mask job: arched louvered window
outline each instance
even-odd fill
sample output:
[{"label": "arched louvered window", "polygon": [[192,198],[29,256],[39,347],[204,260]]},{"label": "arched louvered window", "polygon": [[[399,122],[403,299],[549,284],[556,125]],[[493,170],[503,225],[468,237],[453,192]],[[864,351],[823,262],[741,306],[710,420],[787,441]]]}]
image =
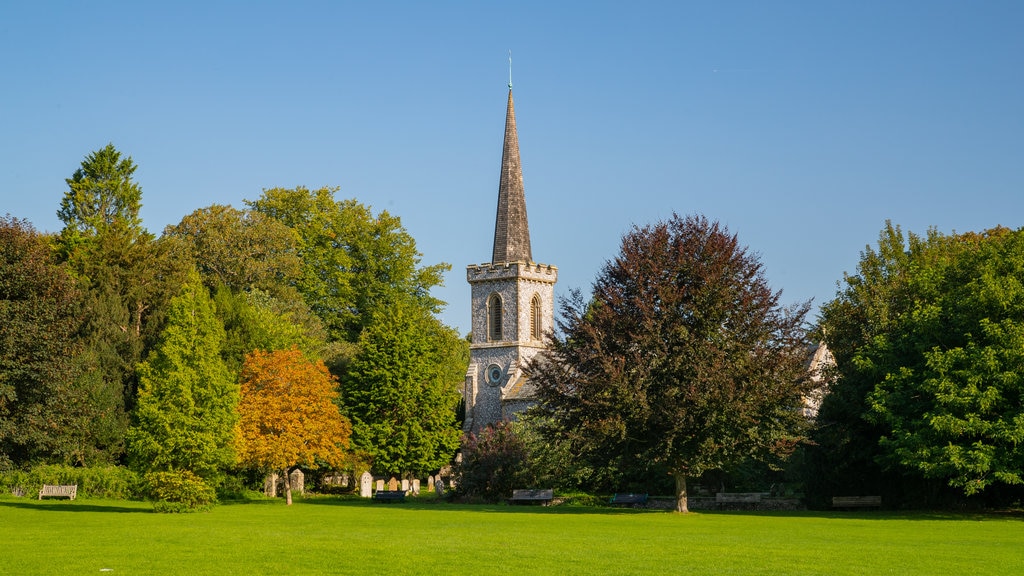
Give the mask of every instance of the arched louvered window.
[{"label": "arched louvered window", "polygon": [[540,296],[535,294],[531,300],[530,311],[530,335],[532,340],[541,340],[542,336],[542,327],[541,304]]},{"label": "arched louvered window", "polygon": [[489,298],[488,303],[488,328],[487,332],[489,341],[499,341],[503,339],[502,318],[502,303],[501,298],[497,293],[493,293]]}]

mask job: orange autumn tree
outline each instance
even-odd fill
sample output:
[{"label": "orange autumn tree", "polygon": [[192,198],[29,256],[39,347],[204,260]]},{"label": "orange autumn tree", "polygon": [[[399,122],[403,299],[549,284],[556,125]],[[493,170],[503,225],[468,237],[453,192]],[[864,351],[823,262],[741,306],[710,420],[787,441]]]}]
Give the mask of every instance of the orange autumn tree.
[{"label": "orange autumn tree", "polygon": [[236,450],[241,463],[269,471],[284,472],[287,503],[292,503],[289,473],[297,466],[317,467],[321,463],[337,467],[344,458],[344,450],[348,447],[351,427],[334,402],[336,397],[335,380],[322,361],[311,362],[297,347],[287,350],[267,352],[257,350],[247,355],[240,376],[241,398],[238,406],[239,420],[236,429]]}]

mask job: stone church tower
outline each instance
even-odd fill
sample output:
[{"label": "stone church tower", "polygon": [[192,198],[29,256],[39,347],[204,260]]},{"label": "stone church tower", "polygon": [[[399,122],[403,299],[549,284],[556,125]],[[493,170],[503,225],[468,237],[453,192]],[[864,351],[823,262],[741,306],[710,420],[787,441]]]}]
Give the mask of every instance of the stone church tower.
[{"label": "stone church tower", "polygon": [[543,335],[552,329],[554,313],[554,285],[557,279],[557,267],[533,262],[511,87],[508,98],[492,257],[490,263],[467,266],[467,280],[471,286],[472,306],[472,325],[471,357],[464,390],[466,410],[465,431],[478,432],[490,424],[512,417],[533,403],[533,389],[524,370],[528,360],[544,349]]}]

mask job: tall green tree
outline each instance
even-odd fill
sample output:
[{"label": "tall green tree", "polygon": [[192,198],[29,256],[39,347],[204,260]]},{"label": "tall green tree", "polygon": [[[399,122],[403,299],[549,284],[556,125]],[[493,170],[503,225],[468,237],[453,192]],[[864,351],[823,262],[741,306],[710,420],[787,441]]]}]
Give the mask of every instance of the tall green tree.
[{"label": "tall green tree", "polygon": [[812,387],[805,369],[807,344],[803,323],[809,304],[788,308],[779,305],[780,293],[771,291],[759,260],[722,227],[702,217],[674,215],[670,220],[631,230],[623,239],[619,254],[605,265],[595,281],[590,299],[579,294],[562,304],[557,334],[550,341],[550,352],[530,364],[530,379],[537,385],[538,408],[572,444],[573,452],[598,468],[668,474],[675,478],[678,511],[687,512],[687,479],[734,464],[751,455],[764,455],[791,451],[801,431],[800,398]]},{"label": "tall green tree", "polygon": [[468,360],[468,344],[457,334],[409,299],[395,301],[392,305],[374,312],[371,323],[365,328],[359,341],[359,351],[341,380],[341,400],[344,413],[352,423],[352,439],[354,447],[372,456],[374,470],[380,473],[421,474],[438,469],[448,463],[458,446],[461,432],[456,419],[456,408],[460,400],[459,387],[464,379],[465,366]]},{"label": "tall green tree", "polygon": [[84,316],[88,320],[82,338],[91,361],[102,372],[91,376],[97,384],[108,388],[103,394],[119,396],[118,403],[130,409],[134,401],[136,381],[135,367],[158,338],[162,327],[163,312],[170,298],[178,291],[190,266],[186,253],[177,249],[175,242],[157,240],[143,228],[139,212],[141,208],[141,187],[132,179],[137,167],[131,157],[125,157],[109,143],[104,148],[87,155],[72,177],[66,180],[68,186],[58,213],[65,226],[54,242],[57,253],[76,277],[83,292]]},{"label": "tall green tree", "polygon": [[[862,255],[857,274],[848,276],[838,297],[824,306],[822,325],[838,362],[835,381],[820,414],[819,444],[835,453],[834,457],[857,461],[870,459],[876,473],[869,481],[903,486],[906,493],[938,480],[968,496],[980,493],[994,485],[1024,485],[1024,448],[1024,381],[1020,376],[1024,363],[1024,232],[998,228],[982,233],[943,235],[931,229],[925,237],[904,233],[888,222],[875,249],[868,247]],[[826,467],[831,465],[827,457],[819,455]],[[927,488],[924,495],[941,495]]]},{"label": "tall green tree", "polygon": [[84,354],[78,337],[83,325],[80,293],[66,269],[58,265],[52,254],[47,238],[37,233],[26,221],[0,217],[0,467],[46,462],[82,465],[108,463],[118,454],[123,430],[117,420],[121,414],[116,398],[104,394],[104,387],[93,379],[94,366]]},{"label": "tall green tree", "polygon": [[422,308],[432,313],[439,311],[443,303],[430,295],[430,289],[441,284],[444,271],[451,269],[449,264],[421,265],[421,257],[414,240],[402,226],[399,219],[384,211],[374,215],[370,208],[353,200],[335,200],[337,189],[325,188],[313,190],[301,187],[293,189],[266,189],[260,199],[248,203],[253,210],[282,222],[297,232],[302,269],[297,287],[312,310],[324,321],[332,340],[351,342],[357,341],[363,328],[371,322],[372,315],[399,297],[411,297]]},{"label": "tall green tree", "polygon": [[187,470],[214,484],[234,461],[232,443],[239,393],[238,385],[220,357],[225,332],[215,315],[212,302],[197,272],[193,271],[181,294],[170,301],[167,324],[160,343],[139,366],[139,396],[133,424],[127,436],[129,462],[134,469],[144,472],[157,472]]}]

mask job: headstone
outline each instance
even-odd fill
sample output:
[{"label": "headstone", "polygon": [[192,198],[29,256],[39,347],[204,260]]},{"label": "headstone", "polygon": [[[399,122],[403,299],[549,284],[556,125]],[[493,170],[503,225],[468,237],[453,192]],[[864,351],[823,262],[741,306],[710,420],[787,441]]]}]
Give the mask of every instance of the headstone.
[{"label": "headstone", "polygon": [[391,477],[388,482],[388,488],[386,488],[390,491],[397,491],[399,485],[397,480],[395,477]]},{"label": "headstone", "polygon": [[402,478],[401,483],[401,490],[405,492],[407,492],[410,490],[409,481],[410,480]]},{"label": "headstone", "polygon": [[272,473],[265,478],[264,487],[264,492],[265,496],[270,497],[277,497],[278,473]]},{"label": "headstone", "polygon": [[413,495],[418,496],[420,492],[420,480],[417,478],[412,480],[412,493]]},{"label": "headstone", "polygon": [[373,481],[372,476],[369,472],[364,472],[360,478],[360,496],[364,498],[368,498],[372,496],[371,490]]},{"label": "headstone", "polygon": [[299,469],[295,469],[290,475],[290,482],[293,493],[297,492],[298,494],[303,495],[304,493],[304,473]]},{"label": "headstone", "polygon": [[444,497],[445,490],[444,485],[444,481],[439,478],[435,480],[434,487],[438,497]]},{"label": "headstone", "polygon": [[449,479],[448,484],[448,489],[455,489],[456,487],[456,481],[454,477],[453,477]]},{"label": "headstone", "polygon": [[378,479],[376,482],[376,491],[383,491],[385,488],[385,483],[383,479]]},{"label": "headstone", "polygon": [[435,479],[433,475],[429,475],[427,481],[427,488],[428,492],[433,492],[434,490],[434,485]]}]

